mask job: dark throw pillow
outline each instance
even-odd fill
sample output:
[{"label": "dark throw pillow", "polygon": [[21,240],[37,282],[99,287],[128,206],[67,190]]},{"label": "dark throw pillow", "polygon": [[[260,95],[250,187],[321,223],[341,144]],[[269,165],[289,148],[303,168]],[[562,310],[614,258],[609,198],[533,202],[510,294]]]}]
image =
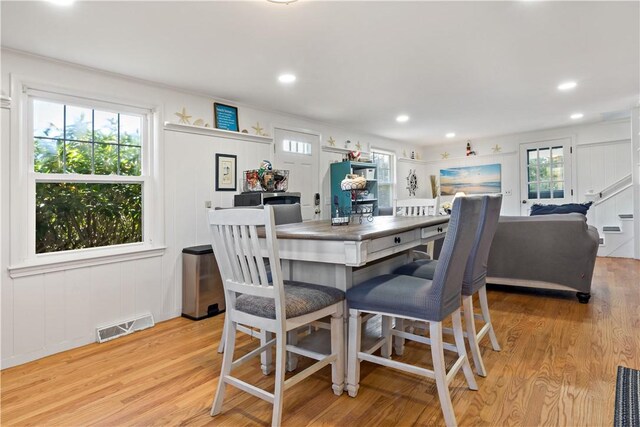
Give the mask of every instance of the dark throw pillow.
[{"label": "dark throw pillow", "polygon": [[571,203],[560,205],[547,205],[535,204],[531,207],[530,216],[556,214],[579,213],[585,215],[592,203],[591,201],[587,203]]}]

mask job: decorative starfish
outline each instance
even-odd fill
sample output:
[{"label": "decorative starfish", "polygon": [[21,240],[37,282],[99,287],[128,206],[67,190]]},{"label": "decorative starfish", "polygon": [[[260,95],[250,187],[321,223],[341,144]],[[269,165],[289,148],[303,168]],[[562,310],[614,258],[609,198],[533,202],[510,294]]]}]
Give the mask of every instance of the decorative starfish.
[{"label": "decorative starfish", "polygon": [[449,157],[450,154],[447,152],[445,152],[441,154],[441,158],[444,159],[450,158]]},{"label": "decorative starfish", "polygon": [[259,122],[257,122],[255,126],[252,126],[252,129],[254,129],[256,133],[256,135],[263,136],[264,136],[263,130],[265,129],[261,128]]},{"label": "decorative starfish", "polygon": [[176,112],[175,115],[179,117],[179,124],[190,124],[190,120],[189,120],[192,116],[187,114],[186,112],[186,108],[184,106],[181,112]]},{"label": "decorative starfish", "polygon": [[355,146],[355,147],[357,151],[361,151],[362,149],[362,147],[360,141],[358,141]]},{"label": "decorative starfish", "polygon": [[501,152],[501,148],[497,143],[492,149],[492,150],[494,153],[498,153]]},{"label": "decorative starfish", "polygon": [[330,136],[328,140],[328,142],[329,146],[334,147],[335,147],[335,145],[336,141],[334,140],[332,136]]}]

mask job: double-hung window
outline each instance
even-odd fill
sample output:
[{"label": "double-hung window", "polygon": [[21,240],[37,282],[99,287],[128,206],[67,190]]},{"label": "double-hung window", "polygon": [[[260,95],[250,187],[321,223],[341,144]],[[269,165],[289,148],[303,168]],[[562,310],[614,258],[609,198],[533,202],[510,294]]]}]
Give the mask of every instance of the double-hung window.
[{"label": "double-hung window", "polygon": [[144,116],[121,111],[116,107],[110,109],[32,98],[30,103],[33,120],[33,168],[35,184],[35,254],[143,242],[143,189],[142,168],[144,133]]},{"label": "double-hung window", "polygon": [[26,225],[24,234],[12,239],[16,255],[12,262],[18,267],[39,264],[38,257],[46,256],[47,262],[59,262],[135,252],[152,248],[151,208],[154,203],[151,128],[153,121],[153,110],[106,102],[66,96],[42,91],[30,90],[25,97],[21,117],[24,138],[20,138],[20,157],[25,160],[24,167],[16,168],[25,177],[23,190],[17,190],[12,198],[20,206],[13,210],[12,217]]},{"label": "double-hung window", "polygon": [[389,152],[378,150],[372,150],[372,160],[377,164],[378,174],[378,201],[379,207],[393,207],[394,172],[394,154]]}]

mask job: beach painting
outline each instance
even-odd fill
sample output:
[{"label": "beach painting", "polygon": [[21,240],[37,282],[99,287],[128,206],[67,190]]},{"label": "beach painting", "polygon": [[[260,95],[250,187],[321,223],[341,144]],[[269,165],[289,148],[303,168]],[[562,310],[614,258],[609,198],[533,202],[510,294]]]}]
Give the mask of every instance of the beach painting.
[{"label": "beach painting", "polygon": [[476,194],[501,193],[501,164],[491,164],[487,165],[442,169],[440,171],[440,192],[441,196],[454,195],[459,192],[463,192],[466,194]]}]

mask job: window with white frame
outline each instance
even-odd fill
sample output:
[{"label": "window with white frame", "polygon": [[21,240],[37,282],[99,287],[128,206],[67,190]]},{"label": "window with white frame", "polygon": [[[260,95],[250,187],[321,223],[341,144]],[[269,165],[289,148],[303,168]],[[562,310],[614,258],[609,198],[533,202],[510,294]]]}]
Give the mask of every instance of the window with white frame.
[{"label": "window with white frame", "polygon": [[378,150],[372,150],[372,161],[377,164],[378,171],[378,203],[379,207],[393,207],[394,169],[394,153]]},{"label": "window with white frame", "polygon": [[296,141],[285,139],[283,141],[283,151],[291,153],[307,155],[312,156],[312,144],[308,142]]},{"label": "window with white frame", "polygon": [[35,220],[31,223],[34,248],[31,253],[39,254],[140,243],[145,243],[145,192],[149,178],[148,163],[144,162],[150,147],[148,126],[152,111],[103,102],[94,102],[66,97],[33,95],[28,98],[28,133],[29,151],[32,162],[29,169],[30,203],[35,209]]}]

